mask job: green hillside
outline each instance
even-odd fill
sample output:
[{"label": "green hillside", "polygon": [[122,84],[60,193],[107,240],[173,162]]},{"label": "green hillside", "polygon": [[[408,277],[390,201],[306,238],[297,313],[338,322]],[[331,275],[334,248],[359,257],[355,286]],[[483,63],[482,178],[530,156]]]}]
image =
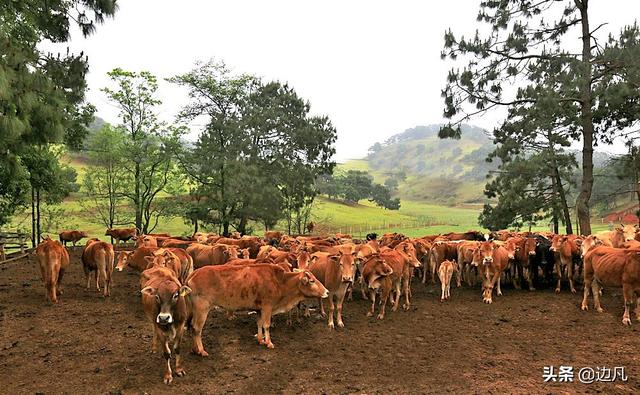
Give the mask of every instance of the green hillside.
[{"label": "green hillside", "polygon": [[447,205],[464,204],[473,204],[480,205],[487,201],[482,192],[486,181],[486,175],[497,166],[484,160],[492,148],[491,140],[483,129],[467,125],[462,126],[462,138],[458,140],[450,139],[440,139],[437,134],[441,125],[416,126],[391,137],[383,143],[377,143],[371,146],[367,158],[347,161],[339,166],[344,169],[368,170],[377,182],[382,182],[389,177],[395,177],[402,172],[407,178],[400,182],[397,194],[402,200],[423,201]]}]

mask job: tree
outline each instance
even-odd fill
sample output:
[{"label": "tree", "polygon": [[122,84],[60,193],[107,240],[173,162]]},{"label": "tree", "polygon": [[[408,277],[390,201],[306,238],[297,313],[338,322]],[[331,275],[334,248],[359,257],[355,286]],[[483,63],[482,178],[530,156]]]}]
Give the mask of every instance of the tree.
[{"label": "tree", "polygon": [[29,175],[29,182],[31,189],[32,246],[34,247],[41,239],[42,232],[41,221],[41,204],[43,201],[49,204],[54,204],[59,203],[72,192],[78,191],[78,187],[75,183],[76,179],[76,174],[75,170],[67,166],[61,166],[59,162],[60,150],[57,150],[53,147],[47,145],[45,146],[32,146],[29,150],[21,155],[21,160]]},{"label": "tree", "polygon": [[123,195],[132,203],[135,215],[134,225],[144,233],[147,233],[154,229],[164,212],[156,200],[158,196],[165,188],[174,174],[175,168],[172,158],[180,136],[185,132],[182,127],[168,126],[158,121],[155,109],[161,102],[156,96],[158,87],[156,77],[148,72],[131,72],[116,68],[107,74],[116,86],[116,90],[106,87],[102,89],[110,100],[120,109],[121,124],[118,126],[124,138],[122,144],[126,147],[120,160],[125,171],[120,174],[126,185]]},{"label": "tree", "polygon": [[400,200],[397,198],[392,198],[390,190],[386,187],[382,185],[378,184],[373,184],[371,190],[371,195],[369,200],[373,202],[377,205],[386,209],[393,210],[398,210],[400,207]]},{"label": "tree", "polygon": [[122,129],[113,127],[105,123],[100,130],[90,137],[87,143],[88,158],[92,170],[84,175],[83,185],[88,198],[92,204],[91,211],[96,213],[103,224],[109,228],[130,223],[118,208],[123,202],[127,185],[123,176],[125,171],[124,162],[125,152],[127,148],[125,136]]},{"label": "tree", "polygon": [[259,221],[271,227],[281,217],[286,216],[290,228],[294,222],[304,223],[305,207],[309,207],[315,195],[314,182],[318,176],[329,173],[334,165],[331,159],[336,133],[327,117],[311,117],[309,104],[298,97],[292,88],[277,82],[263,83],[253,76],[244,74],[235,75],[221,62],[210,61],[183,75],[174,77],[170,81],[186,87],[192,100],[180,113],[179,117],[186,121],[204,119],[206,126],[193,147],[185,150],[179,155],[181,165],[198,186],[198,194],[206,196],[205,203],[208,207],[202,221],[219,226],[222,234],[229,234],[230,226],[242,233],[247,233],[249,221]]},{"label": "tree", "polygon": [[[473,39],[456,38],[450,29],[446,34],[442,57],[455,60],[460,56],[466,57],[469,63],[461,70],[453,69],[448,74],[446,86],[442,93],[445,104],[445,117],[459,119],[442,128],[439,135],[443,137],[460,137],[459,122],[498,106],[511,110],[532,108],[539,102],[549,102],[560,109],[573,138],[580,136],[583,140],[581,184],[576,202],[580,231],[583,235],[591,233],[589,204],[593,186],[593,149],[595,141],[609,142],[617,128],[606,127],[614,125],[615,113],[611,107],[617,105],[612,99],[615,95],[612,91],[631,90],[620,69],[632,63],[628,45],[631,40],[610,40],[608,47],[616,47],[622,55],[615,61],[600,44],[595,34],[601,26],[594,28],[590,25],[588,0],[559,1],[547,0],[532,2],[522,0],[482,1],[477,20],[489,25],[490,33],[482,38],[478,32]],[[566,49],[568,35],[575,32],[582,49],[580,53],[572,53]],[[636,27],[627,27],[620,37],[635,36]]]},{"label": "tree", "polygon": [[347,201],[356,203],[360,200],[368,198],[371,196],[372,183],[373,179],[366,171],[354,170],[349,170],[340,177],[339,190],[340,195]]},{"label": "tree", "polygon": [[3,50],[0,61],[0,160],[0,224],[5,223],[15,210],[20,208],[27,199],[28,190],[25,186],[29,177],[20,157],[27,154],[35,144],[43,147],[48,144],[66,142],[73,148],[87,132],[85,126],[92,115],[94,107],[83,105],[86,84],[87,60],[82,53],[65,55],[45,53],[38,48],[38,44],[45,40],[57,43],[69,41],[71,24],[77,24],[85,36],[93,32],[97,24],[103,22],[106,17],[113,16],[116,10],[115,0],[93,1],[69,0],[56,0],[44,2],[32,0],[18,1],[5,1],[0,8],[0,46]]}]

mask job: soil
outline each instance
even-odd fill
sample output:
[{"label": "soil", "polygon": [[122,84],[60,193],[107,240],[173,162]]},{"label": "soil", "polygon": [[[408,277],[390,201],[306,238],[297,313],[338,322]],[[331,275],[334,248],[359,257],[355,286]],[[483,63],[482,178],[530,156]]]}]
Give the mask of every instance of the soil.
[{"label": "soil", "polygon": [[[387,312],[385,320],[365,317],[369,303],[358,298],[345,304],[344,329],[330,330],[318,315],[289,327],[284,316],[276,316],[272,336],[276,349],[268,350],[255,341],[255,315],[240,313],[230,322],[222,311],[211,312],[202,338],[210,357],[203,358],[190,354],[191,338],[187,333],[183,347],[185,377],[176,377],[170,387],[162,383],[164,364],[160,354],[150,354],[151,328],[144,318],[137,289],[139,275],[133,271],[115,272],[112,296],[105,299],[98,292],[85,290],[78,248],[72,255],[72,263],[64,278],[64,292],[57,306],[44,301],[44,289],[35,261],[22,260],[0,265],[0,393],[256,393],[566,393],[640,393],[640,324],[636,320],[631,328],[621,325],[622,299],[619,289],[606,289],[602,299],[605,313],[579,311],[580,297],[564,291],[558,296],[552,290],[522,291],[503,286],[504,296],[495,298],[492,305],[482,304],[480,289],[453,289],[451,301],[439,302],[439,288],[413,283],[413,307],[408,311]],[[576,379],[579,367],[625,366],[628,382],[582,384]],[[543,366],[574,366],[574,383],[543,383]]]}]

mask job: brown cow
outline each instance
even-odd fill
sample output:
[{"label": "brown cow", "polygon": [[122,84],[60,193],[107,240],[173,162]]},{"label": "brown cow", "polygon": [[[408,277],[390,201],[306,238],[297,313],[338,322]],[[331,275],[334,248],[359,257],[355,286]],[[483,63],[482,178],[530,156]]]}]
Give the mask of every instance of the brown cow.
[{"label": "brown cow", "polygon": [[138,236],[138,229],[134,227],[135,228],[108,228],[105,233],[105,236],[110,236],[116,240],[116,246],[117,248],[120,242],[121,241],[125,242]]},{"label": "brown cow", "polygon": [[181,283],[186,283],[186,281],[189,276],[194,270],[192,257],[190,256],[184,251],[180,249],[170,249],[160,248],[154,251],[153,251],[151,256],[146,256],[144,259],[150,264],[146,267],[149,268],[155,266],[166,267],[172,270]]},{"label": "brown cow", "polygon": [[170,269],[162,267],[155,267],[144,272],[149,278],[141,289],[143,309],[148,320],[153,326],[153,335],[152,351],[156,352],[158,339],[163,347],[163,355],[166,361],[166,368],[164,374],[164,384],[170,384],[173,378],[170,364],[172,349],[169,343],[173,342],[173,351],[176,355],[175,373],[178,377],[183,376],[185,372],[181,364],[180,344],[183,336],[185,327],[189,314],[185,298],[191,291],[190,287],[182,285]]},{"label": "brown cow", "polygon": [[556,259],[556,266],[555,271],[558,276],[557,285],[555,290],[556,294],[561,292],[561,279],[566,276],[568,278],[571,292],[575,294],[576,290],[574,286],[574,259],[579,259],[580,255],[580,247],[582,240],[577,235],[557,235],[552,241],[551,250],[557,253],[559,259]]},{"label": "brown cow", "polygon": [[243,249],[248,248],[250,252],[250,258],[256,258],[260,248],[263,244],[259,241],[254,239],[240,239],[224,238],[225,237],[217,239],[216,244],[220,244],[231,245],[237,246],[239,249]]},{"label": "brown cow", "polygon": [[201,333],[211,307],[218,306],[227,310],[254,309],[262,311],[257,321],[258,332],[257,337],[259,344],[265,344],[269,349],[274,347],[270,337],[271,315],[287,312],[305,298],[328,297],[328,291],[315,277],[311,272],[305,270],[288,273],[278,266],[266,264],[239,266],[234,265],[206,266],[196,270],[189,279],[187,284],[193,291],[191,297],[193,312],[192,326],[193,330],[193,350],[197,355],[208,356],[202,344]]},{"label": "brown cow", "polygon": [[473,265],[478,266],[483,278],[483,303],[492,304],[492,295],[494,287],[497,285],[497,295],[501,297],[500,279],[501,273],[508,267],[509,259],[507,250],[502,246],[498,245],[492,241],[486,241],[475,251]]},{"label": "brown cow", "polygon": [[364,262],[362,268],[362,277],[364,283],[369,290],[369,297],[371,300],[371,305],[370,309],[367,313],[368,318],[374,315],[375,309],[376,295],[379,291],[381,293],[380,304],[380,311],[377,317],[379,319],[383,319],[385,314],[385,308],[392,289],[392,282],[390,277],[393,273],[393,269],[384,261],[380,255],[376,253],[368,257]]},{"label": "brown cow", "polygon": [[187,247],[186,251],[193,259],[194,268],[198,268],[209,265],[221,265],[227,262],[230,258],[230,246],[220,244],[211,246],[203,244],[195,243]]},{"label": "brown cow", "polygon": [[[329,328],[334,329],[334,320],[333,316],[337,306],[336,320],[338,327],[343,328],[342,312],[343,302],[347,291],[354,281],[356,269],[355,260],[354,260],[356,253],[343,253],[341,250],[338,254],[334,255],[319,252],[313,254],[310,262],[308,268],[314,275],[329,291],[329,311],[328,324]],[[326,316],[322,299],[319,301],[322,317]]]},{"label": "brown cow", "polygon": [[636,317],[640,321],[640,258],[638,250],[629,250],[606,247],[596,247],[586,254],[584,260],[584,294],[581,309],[588,310],[588,299],[590,287],[592,289],[594,301],[594,307],[600,314],[603,310],[600,304],[599,295],[601,287],[622,287],[624,298],[624,312],[622,322],[626,325],[631,325],[629,307],[636,301]]},{"label": "brown cow", "polygon": [[192,245],[198,243],[195,241],[178,239],[176,238],[167,238],[169,239],[158,240],[158,247],[167,248],[180,248],[185,249]]},{"label": "brown cow", "polygon": [[453,272],[458,270],[458,264],[454,261],[445,260],[441,263],[438,271],[438,275],[441,283],[441,301],[449,300],[450,296],[450,283]]},{"label": "brown cow", "polygon": [[273,240],[280,241],[283,235],[283,233],[279,231],[267,231],[266,230],[264,239],[267,241]]},{"label": "brown cow", "polygon": [[402,292],[405,296],[405,302],[402,309],[408,310],[410,306],[410,281],[414,268],[418,268],[422,265],[417,259],[415,252],[415,248],[411,242],[405,241],[396,246],[394,250],[384,250],[380,252],[380,256],[393,270],[393,274],[389,277],[392,282],[392,290],[395,294],[395,299],[392,303],[392,311],[397,311]]},{"label": "brown cow", "polygon": [[[143,247],[158,247],[159,243],[158,237],[147,234],[146,234],[135,238],[135,246],[136,248]],[[169,238],[160,237],[160,238],[163,242]]]},{"label": "brown cow", "polygon": [[72,242],[73,247],[75,247],[77,242],[83,238],[88,237],[88,234],[84,231],[71,230],[73,231],[63,231],[59,233],[59,240],[66,248],[67,242]]},{"label": "brown cow", "polygon": [[36,249],[36,256],[40,269],[42,278],[46,289],[45,300],[49,300],[53,303],[58,303],[58,296],[63,293],[61,284],[63,276],[69,264],[69,254],[62,244],[57,241],[46,239],[38,245]]},{"label": "brown cow", "polygon": [[[149,266],[149,262],[144,258],[148,256],[152,256],[154,251],[158,250],[157,248],[147,247],[141,247],[133,251],[121,251],[118,256],[117,261],[116,270],[121,271],[128,266],[139,272],[144,271]],[[181,265],[184,267],[193,267],[192,259],[184,250],[177,248],[166,248],[178,257],[181,261]]]},{"label": "brown cow", "polygon": [[103,282],[103,296],[110,296],[111,286],[111,279],[114,266],[114,251],[113,247],[110,243],[104,242],[96,238],[87,241],[83,251],[81,259],[86,279],[87,289],[90,290],[90,282],[91,272],[95,272],[95,282],[97,291],[100,291],[99,279],[102,278]]},{"label": "brown cow", "polygon": [[512,264],[511,267],[511,275],[514,288],[518,289],[522,288],[520,282],[524,279],[528,284],[529,290],[533,291],[534,289],[531,276],[529,263],[530,257],[535,256],[537,243],[535,238],[517,236],[509,238],[504,245]]},{"label": "brown cow", "polygon": [[603,241],[599,239],[596,235],[590,235],[586,237],[585,237],[582,242],[580,247],[581,257],[582,259],[587,253],[587,252],[594,248],[598,246],[604,246],[604,245]]},{"label": "brown cow", "polygon": [[475,277],[472,282],[471,270],[473,267],[471,264],[473,260],[473,254],[475,250],[479,248],[481,242],[477,241],[463,241],[457,244],[457,263],[458,269],[461,273],[465,280],[469,286],[473,286],[475,282]]},{"label": "brown cow", "polygon": [[[449,260],[453,260],[457,259],[457,247],[460,242],[442,241],[436,241],[431,248],[429,263],[432,283],[435,283],[436,275],[438,269],[441,262],[447,259]],[[456,283],[459,288],[461,285],[461,277],[459,271],[456,275]],[[426,274],[427,270],[424,270],[422,282],[426,284]]]}]

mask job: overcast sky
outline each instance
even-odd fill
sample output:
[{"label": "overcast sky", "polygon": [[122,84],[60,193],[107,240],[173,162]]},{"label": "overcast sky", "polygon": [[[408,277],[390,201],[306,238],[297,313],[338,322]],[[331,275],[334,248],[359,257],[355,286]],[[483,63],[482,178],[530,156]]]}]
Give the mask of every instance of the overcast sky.
[{"label": "overcast sky", "polygon": [[[362,157],[373,143],[414,126],[443,122],[441,91],[450,65],[440,59],[444,32],[450,26],[456,34],[475,32],[479,0],[417,1],[271,1],[119,0],[119,10],[113,19],[98,27],[97,32],[86,40],[77,33],[69,46],[76,52],[83,50],[89,57],[90,67],[88,100],[98,107],[98,116],[117,124],[117,111],[99,90],[109,83],[106,73],[117,66],[130,71],[148,70],[162,79],[189,71],[197,60],[205,61],[211,58],[223,60],[238,73],[252,73],[265,79],[287,82],[304,98],[311,103],[313,113],[328,115],[338,131],[337,160]],[[610,21],[604,30],[616,32],[624,25],[632,23],[640,13],[640,0],[591,0],[591,26]],[[161,117],[170,122],[187,99],[182,89],[162,81],[160,87]],[[473,119],[470,123],[490,129],[497,124],[500,114],[489,114]]]}]

